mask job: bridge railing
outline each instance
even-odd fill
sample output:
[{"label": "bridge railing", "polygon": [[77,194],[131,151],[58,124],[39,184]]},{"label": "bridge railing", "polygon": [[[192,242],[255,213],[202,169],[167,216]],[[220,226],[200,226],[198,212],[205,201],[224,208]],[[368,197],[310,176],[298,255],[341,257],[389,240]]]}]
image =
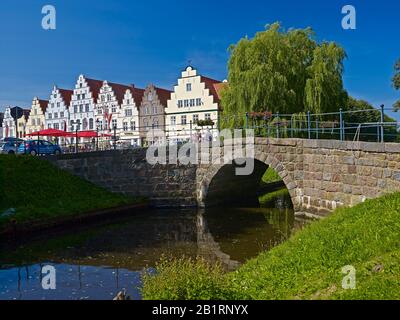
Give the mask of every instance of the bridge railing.
[{"label": "bridge railing", "polygon": [[[200,142],[206,139],[211,141],[218,139],[220,130],[225,129],[253,129],[256,137],[287,138],[347,140],[356,141],[383,142],[400,142],[400,123],[387,116],[388,112],[393,110],[382,107],[378,109],[369,109],[320,113],[307,112],[298,114],[292,114],[270,113],[266,112],[254,114],[250,113],[232,116],[221,114],[205,122],[199,123],[189,119],[195,119],[194,113],[187,113],[184,121],[177,115],[174,124],[169,123],[137,127],[114,127],[110,130],[97,128],[98,137],[87,139],[83,138],[79,139],[70,138],[57,141],[62,146],[65,153],[89,152],[110,150],[133,149],[147,146],[160,141],[169,144],[182,144],[189,141],[194,142]],[[159,138],[160,130],[165,137]]]}]

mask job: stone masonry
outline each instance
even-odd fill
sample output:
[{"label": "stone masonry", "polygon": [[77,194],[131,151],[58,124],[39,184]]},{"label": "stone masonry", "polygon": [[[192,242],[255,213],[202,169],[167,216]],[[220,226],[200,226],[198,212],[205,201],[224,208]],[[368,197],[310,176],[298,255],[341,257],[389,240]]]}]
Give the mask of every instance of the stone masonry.
[{"label": "stone masonry", "polygon": [[204,164],[187,166],[179,165],[150,165],[146,162],[144,150],[92,153],[54,157],[48,158],[57,166],[114,192],[120,192],[135,196],[148,197],[155,206],[205,206],[215,203],[231,203],[254,197],[262,175],[269,165],[279,173],[290,193],[296,212],[318,217],[324,217],[340,206],[353,206],[369,199],[400,190],[400,144],[382,143],[349,142],[326,140],[278,139],[256,138],[255,145],[255,172],[249,177],[235,177],[233,165],[215,164]]}]

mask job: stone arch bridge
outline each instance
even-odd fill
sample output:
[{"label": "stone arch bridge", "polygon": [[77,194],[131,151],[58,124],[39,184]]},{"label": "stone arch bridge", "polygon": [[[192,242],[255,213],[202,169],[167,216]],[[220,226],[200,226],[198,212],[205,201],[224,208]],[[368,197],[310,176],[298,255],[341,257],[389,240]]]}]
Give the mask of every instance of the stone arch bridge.
[{"label": "stone arch bridge", "polygon": [[256,138],[254,156],[255,170],[250,176],[235,176],[236,164],[204,164],[184,166],[171,164],[163,165],[150,165],[146,160],[146,150],[112,151],[65,155],[47,158],[59,167],[112,191],[149,198],[153,205],[159,207],[171,207],[204,206],[220,204],[231,205],[243,202],[257,201],[257,191],[262,176],[268,167],[272,167],[282,178],[290,194],[296,212],[310,216],[324,217],[340,206],[353,206],[369,199],[400,190],[400,144],[382,143],[353,142],[328,140],[278,139]]}]

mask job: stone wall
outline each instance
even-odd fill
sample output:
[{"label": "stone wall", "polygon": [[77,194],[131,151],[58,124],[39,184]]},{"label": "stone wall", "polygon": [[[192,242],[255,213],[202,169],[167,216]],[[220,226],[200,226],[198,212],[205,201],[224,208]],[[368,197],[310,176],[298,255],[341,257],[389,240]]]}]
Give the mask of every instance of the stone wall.
[{"label": "stone wall", "polygon": [[114,192],[135,196],[148,198],[152,205],[159,207],[178,207],[197,206],[195,184],[196,166],[164,165],[151,165],[147,163],[145,150],[137,149],[139,150],[119,151],[112,151],[63,155],[56,157],[49,157],[48,159],[57,166],[73,174],[81,177],[95,184]]},{"label": "stone wall", "polygon": [[[345,206],[353,206],[369,199],[400,190],[400,144],[352,142],[325,140],[276,139],[256,138],[254,159],[274,168],[283,179],[290,193],[296,212],[318,217],[325,216],[338,207]],[[200,165],[197,174],[197,198],[200,205],[205,206],[210,195],[212,182],[217,176],[221,181],[220,173],[224,165],[220,164],[217,165]],[[253,183],[257,183],[256,176]],[[247,196],[244,191],[243,196]]]},{"label": "stone wall", "polygon": [[282,178],[290,193],[296,212],[318,217],[325,216],[337,208],[343,206],[353,206],[366,200],[388,193],[400,191],[400,144],[331,141],[326,140],[275,139],[257,138],[255,142],[255,170],[251,176],[236,177],[233,165],[216,164],[183,166],[184,165],[159,165],[153,166],[147,163],[144,150],[91,153],[74,155],[66,155],[48,158],[57,166],[114,192],[119,192],[135,196],[148,197],[155,206],[205,206],[216,203],[229,204],[253,199],[263,173],[268,166],[272,167]]}]

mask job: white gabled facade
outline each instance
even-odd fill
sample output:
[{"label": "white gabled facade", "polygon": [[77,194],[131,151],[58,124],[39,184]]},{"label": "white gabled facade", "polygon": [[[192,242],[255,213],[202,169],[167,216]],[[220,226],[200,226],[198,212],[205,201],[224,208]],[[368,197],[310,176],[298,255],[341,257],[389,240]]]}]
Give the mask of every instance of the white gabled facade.
[{"label": "white gabled facade", "polygon": [[50,97],[48,106],[45,113],[46,129],[55,129],[64,131],[68,131],[69,127],[69,107],[73,91],[69,90],[61,89],[56,86],[54,86]]},{"label": "white gabled facade", "polygon": [[3,134],[3,138],[14,137],[16,137],[16,129],[15,124],[16,126],[15,119],[12,117],[11,112],[11,108],[13,107],[6,107],[4,114],[3,122],[2,127]]},{"label": "white gabled facade", "polygon": [[118,119],[118,127],[122,128],[120,132],[120,139],[131,145],[141,146],[139,130],[139,110],[138,106],[137,101],[138,96],[141,95],[141,89],[134,88],[133,90],[126,90],[122,103],[120,113]]},{"label": "white gabled facade", "polygon": [[69,111],[70,116],[69,123],[69,128],[72,132],[76,131],[81,131],[96,130],[95,123],[95,110],[96,104],[100,90],[104,82],[98,80],[88,79],[84,75],[80,75],[78,79],[72,94],[70,106]]},{"label": "white gabled facade", "polygon": [[29,134],[45,129],[45,115],[48,105],[48,101],[46,100],[42,100],[37,97],[34,97],[32,101],[29,117],[26,124],[26,134]]},{"label": "white gabled facade", "polygon": [[219,81],[204,77],[198,74],[197,70],[190,66],[182,72],[181,78],[178,79],[178,83],[175,87],[170,99],[165,110],[166,114],[166,126],[167,136],[170,142],[189,140],[195,133],[201,130],[195,123],[199,120],[211,120],[216,124],[210,130],[214,129],[214,134],[217,134],[220,105],[219,91],[223,83]]}]

